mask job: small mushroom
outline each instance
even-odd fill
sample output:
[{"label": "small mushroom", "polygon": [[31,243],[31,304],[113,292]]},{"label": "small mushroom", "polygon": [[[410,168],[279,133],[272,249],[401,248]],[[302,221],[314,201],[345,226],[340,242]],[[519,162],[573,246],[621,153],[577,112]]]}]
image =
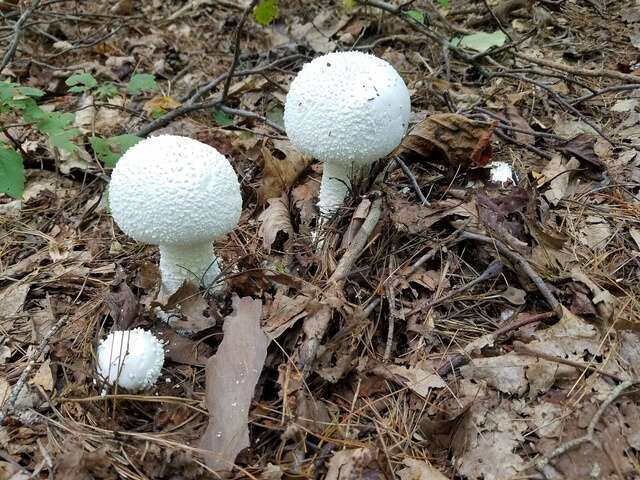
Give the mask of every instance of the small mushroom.
[{"label": "small mushroom", "polygon": [[132,330],[113,331],[104,339],[100,343],[97,349],[97,371],[100,377],[107,383],[111,385],[117,385],[131,391],[138,391],[147,389],[155,384],[160,375],[164,360],[164,349],[162,343],[151,333],[140,328],[136,328]]},{"label": "small mushroom", "polygon": [[237,176],[229,161],[214,148],[187,137],[164,135],[143,140],[131,148],[121,157],[113,171],[109,191],[109,203],[113,218],[124,233],[138,241],[158,245],[160,249],[160,267],[164,295],[172,295],[186,279],[210,288],[221,273],[212,245],[213,240],[231,231],[238,223],[242,206],[242,200]]},{"label": "small mushroom", "polygon": [[407,129],[410,112],[410,94],[402,78],[388,62],[374,56],[360,52],[351,51],[326,54],[306,64],[292,82],[285,103],[284,121],[287,134],[292,143],[302,152],[324,162],[324,168],[318,205],[322,216],[331,215],[343,203],[351,184],[350,180],[367,174],[372,163],[392,152],[400,143]]}]

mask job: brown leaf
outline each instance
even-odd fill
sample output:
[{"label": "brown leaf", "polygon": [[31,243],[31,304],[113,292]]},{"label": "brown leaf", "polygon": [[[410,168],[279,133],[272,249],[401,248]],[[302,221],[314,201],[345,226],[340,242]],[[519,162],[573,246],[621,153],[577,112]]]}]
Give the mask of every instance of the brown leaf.
[{"label": "brown leaf", "polygon": [[311,159],[293,148],[288,141],[279,141],[274,141],[274,148],[273,152],[265,147],[262,148],[263,168],[263,175],[260,187],[258,190],[258,197],[262,205],[266,204],[267,200],[271,198],[277,198],[284,194],[286,195],[297,179],[311,163]]},{"label": "brown leaf", "polygon": [[402,461],[406,467],[398,472],[398,475],[401,480],[447,480],[448,478],[437,469],[424,460],[419,460],[407,458]]},{"label": "brown leaf", "polygon": [[466,218],[477,218],[477,211],[475,200],[471,200],[466,202],[455,199],[447,199],[433,203],[429,206],[418,205],[414,202],[409,202],[400,198],[392,198],[389,203],[391,208],[391,218],[399,230],[406,231],[411,234],[425,233],[430,227],[439,221],[450,216],[460,216]]},{"label": "brown leaf", "polygon": [[110,460],[110,456],[107,452],[107,446],[102,447],[92,452],[87,452],[80,446],[67,445],[62,455],[56,459],[54,470],[54,477],[69,480],[116,480],[118,476]]},{"label": "brown leaf", "polygon": [[333,455],[328,464],[328,470],[324,480],[383,480],[385,477],[376,464],[377,462],[378,450],[371,448],[358,448],[354,449],[338,451]]},{"label": "brown leaf", "polygon": [[411,153],[431,161],[439,161],[444,165],[448,165],[450,170],[463,169],[485,166],[491,160],[492,152],[491,140],[495,127],[471,120],[459,114],[444,113],[431,115],[412,129],[403,141],[400,147],[399,154]]},{"label": "brown leaf", "polygon": [[561,155],[555,155],[546,166],[542,173],[543,177],[537,181],[539,185],[543,185],[549,182],[549,189],[543,194],[549,203],[555,206],[564,198],[570,195],[575,187],[575,183],[572,179],[572,174],[580,165],[578,160],[572,157],[567,163],[562,159]]},{"label": "brown leaf", "polygon": [[183,330],[190,333],[196,333],[216,325],[215,317],[208,315],[209,311],[209,306],[198,288],[191,282],[185,281],[181,287],[167,299],[167,305],[162,309],[169,314],[170,325],[178,330]]},{"label": "brown leaf", "polygon": [[595,140],[590,134],[582,133],[567,141],[561,146],[557,148],[569,157],[575,157],[593,166],[600,170],[607,168],[594,150]]},{"label": "brown leaf", "polygon": [[118,329],[128,329],[133,326],[137,318],[139,311],[139,301],[125,281],[123,281],[114,288],[111,288],[109,292],[105,295],[104,303],[108,313],[112,318]]},{"label": "brown leaf", "polygon": [[303,224],[309,224],[317,215],[317,210],[316,205],[319,193],[320,183],[312,178],[303,183],[295,187],[291,193],[292,202],[296,209],[297,208],[300,213],[300,218]]},{"label": "brown leaf", "polygon": [[299,295],[293,298],[287,296],[282,293],[282,290],[278,290],[270,307],[264,323],[263,328],[269,334],[271,338],[277,338],[300,319],[305,317],[308,313],[305,309],[310,300],[309,298],[303,295]]},{"label": "brown leaf", "polygon": [[187,365],[201,366],[206,364],[207,360],[213,355],[213,349],[205,343],[201,341],[195,341],[177,333],[176,330],[162,322],[156,322],[151,329],[154,334],[165,343],[165,354],[166,358],[176,363]]},{"label": "brown leaf", "polygon": [[200,448],[212,452],[205,455],[207,464],[212,470],[230,471],[239,452],[249,446],[248,415],[255,388],[265,361],[269,341],[260,326],[262,310],[262,302],[248,297],[239,298],[233,298],[234,312],[224,319],[224,337],[216,354],[208,360],[206,370],[206,404],[209,415],[209,423],[203,436],[200,441]]},{"label": "brown leaf", "polygon": [[[527,131],[533,131],[530,127],[526,119],[521,115],[516,107],[512,105],[508,105],[503,114],[508,123],[510,123],[516,128]],[[535,142],[535,137],[531,134],[519,132],[513,132],[514,138],[520,143],[528,145],[533,145]]]},{"label": "brown leaf", "polygon": [[0,322],[4,331],[10,331],[13,323],[13,319],[18,313],[22,311],[26,297],[29,291],[31,284],[27,283],[13,283],[0,292]]},{"label": "brown leaf", "polygon": [[269,206],[260,215],[258,220],[262,222],[259,230],[259,234],[263,239],[263,244],[266,251],[270,253],[272,247],[277,240],[276,248],[280,247],[294,234],[286,198],[285,196],[277,198],[271,198],[267,200]]}]

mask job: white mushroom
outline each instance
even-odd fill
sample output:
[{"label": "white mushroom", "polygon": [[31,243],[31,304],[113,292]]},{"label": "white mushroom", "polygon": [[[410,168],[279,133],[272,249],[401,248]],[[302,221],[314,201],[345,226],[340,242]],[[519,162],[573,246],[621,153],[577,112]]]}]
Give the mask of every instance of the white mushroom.
[{"label": "white mushroom", "polygon": [[325,54],[306,64],[292,82],[286,99],[284,121],[288,137],[299,150],[324,162],[324,168],[318,205],[322,215],[329,215],[342,204],[351,184],[349,180],[368,174],[370,165],[393,151],[401,141],[407,129],[410,112],[410,96],[404,81],[389,63],[372,55],[354,51]]},{"label": "white mushroom", "polygon": [[154,385],[159,377],[164,361],[164,350],[161,342],[151,333],[140,328],[136,328],[132,330],[113,331],[104,339],[100,343],[97,349],[97,371],[99,375],[106,383],[113,385],[117,383],[120,387],[133,391],[145,390]]},{"label": "white mushroom", "polygon": [[112,216],[123,232],[138,241],[160,245],[160,267],[164,294],[171,295],[188,279],[206,287],[210,287],[221,272],[212,247],[212,240],[231,231],[238,224],[242,206],[242,199],[236,174],[228,160],[214,148],[187,137],[165,135],[145,139],[128,150],[119,160],[113,172],[109,190],[109,200]]}]

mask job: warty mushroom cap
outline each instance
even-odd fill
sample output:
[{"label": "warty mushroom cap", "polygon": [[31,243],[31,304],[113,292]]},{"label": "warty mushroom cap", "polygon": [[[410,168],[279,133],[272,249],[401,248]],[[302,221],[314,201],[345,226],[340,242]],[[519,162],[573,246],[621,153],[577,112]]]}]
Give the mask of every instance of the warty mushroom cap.
[{"label": "warty mushroom cap", "polygon": [[121,387],[133,391],[144,390],[154,385],[160,375],[164,360],[164,349],[162,343],[151,333],[140,328],[129,330],[119,330],[113,331],[104,339],[100,343],[97,349],[97,370],[99,375],[108,383],[112,385],[116,383]]},{"label": "warty mushroom cap", "polygon": [[109,187],[109,203],[113,217],[123,232],[138,241],[158,245],[184,245],[210,241],[232,230],[237,224],[241,213],[242,201],[239,185],[235,171],[227,159],[214,148],[191,138],[171,135],[161,135],[143,140],[126,151],[116,164]]},{"label": "warty mushroom cap", "polygon": [[369,164],[387,155],[397,147],[406,132],[410,111],[410,95],[402,78],[389,63],[377,57],[361,52],[352,51],[332,53],[321,56],[304,65],[291,84],[286,100],[284,118],[286,132],[292,143],[303,152],[325,162],[352,162],[358,164]]}]

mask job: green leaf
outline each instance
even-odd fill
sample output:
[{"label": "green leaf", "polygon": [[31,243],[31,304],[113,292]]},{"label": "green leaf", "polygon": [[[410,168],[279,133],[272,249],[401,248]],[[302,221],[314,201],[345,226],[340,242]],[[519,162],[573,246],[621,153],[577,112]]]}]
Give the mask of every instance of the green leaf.
[{"label": "green leaf", "polygon": [[21,155],[4,143],[0,142],[0,192],[5,193],[14,198],[20,198],[24,190],[25,178],[25,172]]},{"label": "green leaf", "polygon": [[15,89],[18,95],[28,97],[40,97],[45,95],[45,92],[37,88],[25,86],[19,86]]},{"label": "green leaf", "polygon": [[357,5],[357,1],[355,0],[343,0],[344,6],[347,11],[350,11],[354,9]]},{"label": "green leaf", "polygon": [[213,114],[213,118],[215,122],[216,122],[218,126],[223,128],[226,127],[233,125],[234,122],[232,117],[228,115],[221,110],[215,110]]},{"label": "green leaf", "polygon": [[449,0],[437,0],[437,2],[440,7],[447,8],[449,5]]},{"label": "green leaf", "polygon": [[284,109],[278,106],[266,112],[266,118],[284,129],[285,128],[284,123]]},{"label": "green leaf", "polygon": [[129,81],[127,85],[127,90],[130,94],[135,95],[139,94],[143,92],[150,92],[154,91],[157,87],[155,76],[151,74],[134,74]]},{"label": "green leaf", "polygon": [[131,147],[143,139],[142,138],[131,134],[125,134],[112,137],[106,139],[94,136],[90,138],[90,142],[97,158],[108,168],[114,168],[120,157]]},{"label": "green leaf", "polygon": [[254,17],[256,22],[264,26],[269,25],[278,15],[279,10],[278,5],[278,0],[261,0],[258,4],[254,9]]},{"label": "green leaf", "polygon": [[413,19],[417,22],[421,24],[424,24],[425,17],[424,12],[417,10],[414,9],[406,11],[406,15]]},{"label": "green leaf", "polygon": [[94,92],[96,98],[101,99],[108,99],[113,97],[117,95],[118,91],[117,86],[113,83],[109,82],[99,86]]},{"label": "green leaf", "polygon": [[54,146],[68,152],[72,152],[78,147],[70,140],[80,134],[80,130],[71,126],[75,117],[73,113],[47,112],[38,107],[34,108],[31,107],[23,111],[23,119],[30,123],[35,123],[36,128],[41,132],[46,135]]},{"label": "green leaf", "polygon": [[72,74],[65,82],[65,84],[70,87],[68,92],[77,93],[81,93],[91,89],[97,86],[97,81],[90,73],[82,72],[83,73]]},{"label": "green leaf", "polygon": [[459,39],[455,39],[451,41],[452,45],[470,49],[482,53],[492,48],[503,46],[507,39],[505,33],[500,30],[497,30],[492,33],[479,32],[474,34],[466,35]]}]

